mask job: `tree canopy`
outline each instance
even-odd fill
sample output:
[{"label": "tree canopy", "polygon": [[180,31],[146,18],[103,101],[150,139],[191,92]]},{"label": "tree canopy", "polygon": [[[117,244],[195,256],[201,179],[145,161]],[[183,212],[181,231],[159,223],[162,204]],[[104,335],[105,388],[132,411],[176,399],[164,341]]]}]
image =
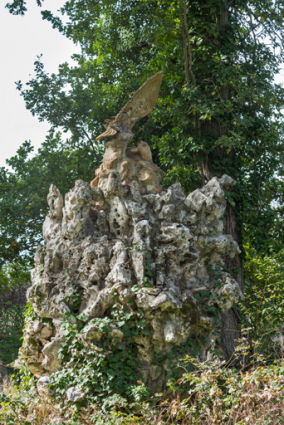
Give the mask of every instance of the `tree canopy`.
[{"label": "tree canopy", "polygon": [[[14,171],[1,170],[1,237],[0,241],[2,262],[15,254],[23,257],[33,250],[40,234],[40,227],[46,208],[45,197],[50,183],[55,183],[64,193],[72,186],[76,178],[92,179],[101,154],[101,146],[95,143],[95,137],[101,133],[103,120],[117,113],[133,92],[154,72],[163,71],[163,81],[157,108],[134,128],[136,135],[134,142],[142,138],[152,146],[155,160],[166,171],[164,184],[168,185],[177,180],[181,181],[187,192],[214,175],[229,174],[238,182],[228,199],[236,214],[239,233],[250,242],[257,251],[265,253],[272,243],[276,250],[283,236],[281,213],[283,209],[283,117],[284,89],[273,81],[283,62],[283,36],[284,2],[268,0],[244,1],[199,0],[194,1],[178,0],[119,0],[68,0],[56,16],[46,9],[42,11],[43,19],[50,21],[53,27],[81,46],[81,53],[73,56],[75,66],[65,63],[59,66],[57,74],[48,75],[40,58],[35,63],[36,76],[25,84],[18,82],[18,87],[31,113],[50,123],[50,133],[40,152],[30,160],[30,146],[27,142],[9,162]],[[24,14],[27,8],[24,0],[16,0],[7,6],[12,14]],[[69,139],[62,138],[65,131]]]}]

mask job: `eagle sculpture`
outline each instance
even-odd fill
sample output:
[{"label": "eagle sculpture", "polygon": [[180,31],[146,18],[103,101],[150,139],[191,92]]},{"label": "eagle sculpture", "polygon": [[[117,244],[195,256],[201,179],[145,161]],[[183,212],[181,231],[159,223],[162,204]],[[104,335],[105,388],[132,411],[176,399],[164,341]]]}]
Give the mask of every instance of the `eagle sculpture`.
[{"label": "eagle sculpture", "polygon": [[133,96],[116,116],[111,120],[107,119],[104,126],[106,131],[97,137],[96,140],[97,141],[111,137],[118,133],[130,133],[132,136],[132,129],[135,123],[144,117],[150,114],[150,113],[155,106],[157,102],[159,92],[162,81],[162,72],[158,72],[149,79],[137,90]]},{"label": "eagle sculpture", "polygon": [[105,120],[105,127],[106,131],[97,137],[96,140],[104,139],[105,150],[102,163],[95,173],[96,177],[91,183],[92,187],[99,187],[104,188],[108,187],[109,178],[112,178],[113,173],[118,173],[122,184],[129,187],[135,181],[141,194],[158,193],[164,190],[160,184],[163,176],[163,172],[158,166],[153,163],[150,146],[146,143],[142,141],[138,142],[137,146],[131,147],[127,146],[134,136],[131,130],[136,122],[149,114],[157,103],[158,95],[162,80],[162,73],[160,72],[154,75],[143,85],[139,88],[132,98],[112,120]]}]

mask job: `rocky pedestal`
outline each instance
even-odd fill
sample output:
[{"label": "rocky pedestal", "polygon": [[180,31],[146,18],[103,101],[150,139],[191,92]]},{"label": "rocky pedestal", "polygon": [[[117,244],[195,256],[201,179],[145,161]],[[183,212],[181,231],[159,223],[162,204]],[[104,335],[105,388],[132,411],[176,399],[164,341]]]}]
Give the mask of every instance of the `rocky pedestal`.
[{"label": "rocky pedestal", "polygon": [[[83,343],[96,352],[96,344],[102,337],[102,333],[92,319],[108,317],[114,303],[143,312],[149,332],[135,335],[139,356],[137,364],[145,383],[154,389],[161,389],[164,383],[166,365],[157,363],[158,354],[166,354],[190,340],[198,342],[205,333],[207,337],[201,345],[200,352],[203,357],[214,342],[213,332],[216,327],[216,314],[228,309],[242,297],[238,284],[222,267],[224,256],[233,257],[240,250],[230,235],[224,235],[222,219],[226,205],[223,193],[234,183],[230,177],[214,178],[206,185],[185,197],[180,184],[175,184],[159,193],[141,194],[138,183],[134,181],[128,186],[122,185],[119,173],[112,170],[104,179],[102,187],[93,187],[79,179],[72,190],[66,195],[64,208],[61,194],[55,186],[50,187],[48,202],[50,209],[43,225],[44,246],[39,246],[35,258],[35,267],[32,273],[32,286],[28,292],[28,299],[37,317],[26,325],[24,343],[20,351],[20,357],[31,372],[41,379],[42,387],[46,386],[48,377],[62,367],[57,353],[64,342],[62,323],[67,317],[75,323],[78,315],[83,313],[86,325],[81,336]],[[125,337],[118,324],[112,324],[109,331],[115,340],[121,342]]]}]

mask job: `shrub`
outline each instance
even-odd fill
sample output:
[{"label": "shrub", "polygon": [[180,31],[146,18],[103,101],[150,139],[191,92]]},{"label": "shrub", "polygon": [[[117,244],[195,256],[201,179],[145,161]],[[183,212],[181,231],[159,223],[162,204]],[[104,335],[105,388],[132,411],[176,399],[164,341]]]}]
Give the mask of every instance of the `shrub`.
[{"label": "shrub", "polygon": [[[93,403],[82,406],[63,401],[55,403],[53,399],[45,397],[39,398],[31,385],[29,391],[24,383],[19,386],[7,385],[0,397],[0,425],[89,425],[93,424],[98,425],[196,425],[271,425],[284,423],[284,367],[281,361],[269,365],[255,367],[249,371],[245,371],[227,368],[219,359],[214,359],[209,362],[198,363],[194,362],[195,370],[191,372],[185,372],[177,382],[172,379],[168,383],[167,391],[160,394],[155,394],[142,401],[122,405],[119,397],[111,396],[107,397],[112,407],[106,410]],[[185,358],[184,365],[185,369],[188,363],[191,359]]]},{"label": "shrub", "polygon": [[[246,248],[246,256],[244,264],[244,269],[245,280],[244,284],[245,294],[245,305],[243,309],[245,320],[245,327],[249,328],[250,332],[251,346],[254,353],[258,352],[263,354],[268,361],[269,357],[272,361],[275,357],[283,357],[284,353],[281,347],[282,333],[284,330],[284,293],[283,289],[284,281],[284,249],[276,254],[272,252],[270,256],[261,257],[255,253],[255,251],[247,245]],[[278,336],[281,344],[277,344],[276,341]]]}]

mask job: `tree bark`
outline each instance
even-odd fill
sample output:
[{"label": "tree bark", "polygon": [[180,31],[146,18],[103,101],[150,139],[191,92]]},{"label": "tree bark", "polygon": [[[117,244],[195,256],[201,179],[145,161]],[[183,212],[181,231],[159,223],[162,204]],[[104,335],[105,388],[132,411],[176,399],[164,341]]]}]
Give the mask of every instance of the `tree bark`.
[{"label": "tree bark", "polygon": [[[229,361],[233,355],[240,336],[240,318],[237,308],[233,307],[222,314],[221,346],[224,352],[225,358]],[[192,84],[196,87],[196,80],[194,76],[192,52],[188,35],[188,29],[186,13],[187,9],[187,0],[179,0],[180,10],[180,24],[182,37],[184,45],[184,63],[187,87]],[[226,135],[226,131],[222,125],[214,119],[206,122],[200,122],[198,114],[194,116],[195,131],[197,135],[206,137],[206,134],[214,134],[218,137]],[[214,153],[209,155],[203,152],[204,157],[204,161],[197,164],[201,179],[201,184],[204,185],[214,176],[221,176],[222,172],[212,167],[213,162],[212,160]],[[240,238],[236,229],[236,213],[232,205],[228,204],[225,216],[223,221],[224,227],[224,234],[230,234],[236,242],[240,245]],[[243,292],[243,272],[241,255],[237,255],[234,259],[225,258],[225,266],[230,273],[238,282]],[[220,38],[217,39],[221,43],[225,35],[226,29],[229,23],[229,11],[227,5],[224,5],[219,15]],[[230,89],[229,85],[223,85],[220,90],[220,96],[225,101],[230,99]],[[219,157],[228,156],[225,150],[218,152]],[[229,153],[232,163],[234,162],[234,150]]]},{"label": "tree bark", "polygon": [[[240,329],[240,316],[237,307],[232,307],[232,308],[223,313],[221,318],[222,322],[221,339],[221,345],[226,359],[229,361],[233,356],[239,340],[241,336]],[[223,226],[224,224],[223,233],[226,234],[230,234],[236,242],[240,245],[240,238],[237,231],[236,211],[234,209],[231,204],[227,204],[226,213],[223,220]],[[226,267],[239,284],[241,290],[243,293],[243,273],[242,260],[240,255],[236,255],[233,259],[225,258]],[[221,32],[225,31],[229,21],[229,11],[227,5],[224,4],[220,16],[220,30]],[[229,85],[227,85],[223,87],[222,86],[221,95],[224,100],[228,100],[230,97],[230,89]],[[234,152],[232,155],[232,160],[234,157]]]}]

